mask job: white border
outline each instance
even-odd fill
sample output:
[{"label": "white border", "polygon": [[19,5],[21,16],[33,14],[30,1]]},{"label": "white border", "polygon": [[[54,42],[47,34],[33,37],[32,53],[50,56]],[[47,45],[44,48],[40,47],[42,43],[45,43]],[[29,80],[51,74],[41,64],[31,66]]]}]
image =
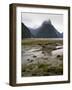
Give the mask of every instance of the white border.
[{"label": "white border", "polygon": [[[34,83],[39,82],[46,82],[61,81],[67,81],[68,79],[68,11],[67,10],[59,9],[49,9],[45,8],[47,9],[41,8],[33,8],[21,7],[17,7],[16,10],[16,18],[17,16],[16,21],[16,26],[17,30],[16,28],[17,33],[16,38],[16,51],[17,49],[16,54],[16,59],[17,57],[16,62],[16,83],[33,83],[36,82]],[[44,76],[38,77],[21,77],[21,12],[26,12],[41,13],[46,13],[59,14],[63,14],[63,20],[64,18],[63,22],[64,20],[63,26],[64,24],[64,31],[63,29],[64,33],[64,37],[63,39],[64,43],[63,41],[64,45],[63,43],[64,47],[63,48],[64,52],[63,65],[63,72],[64,74],[63,75],[55,76],[46,76],[42,77]]]}]

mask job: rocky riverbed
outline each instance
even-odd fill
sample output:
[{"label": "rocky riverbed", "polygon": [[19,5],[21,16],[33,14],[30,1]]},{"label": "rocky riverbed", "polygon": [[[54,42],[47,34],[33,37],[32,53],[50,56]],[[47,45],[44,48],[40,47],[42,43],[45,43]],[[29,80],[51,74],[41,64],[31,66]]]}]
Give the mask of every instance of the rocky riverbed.
[{"label": "rocky riverbed", "polygon": [[47,41],[44,45],[44,43],[34,44],[26,44],[24,45],[23,43],[21,51],[22,59],[22,76],[45,76],[58,75],[62,75],[63,73],[63,47],[61,43],[56,45],[55,46],[56,42],[55,44],[53,43],[54,44],[49,43],[48,45]]}]

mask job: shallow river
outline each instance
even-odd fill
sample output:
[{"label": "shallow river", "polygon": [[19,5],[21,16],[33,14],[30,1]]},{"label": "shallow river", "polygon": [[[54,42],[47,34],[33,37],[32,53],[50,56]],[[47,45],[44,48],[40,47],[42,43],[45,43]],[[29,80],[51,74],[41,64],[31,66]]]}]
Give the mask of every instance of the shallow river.
[{"label": "shallow river", "polygon": [[[35,63],[39,61],[41,62],[45,60],[47,60],[49,64],[50,61],[50,63],[54,61],[56,61],[58,60],[57,55],[62,55],[63,53],[63,49],[51,50],[53,51],[47,52],[49,50],[45,49],[47,50],[43,50],[41,46],[35,45],[37,46],[29,46],[25,45],[27,46],[22,46],[22,52],[21,50],[22,60],[22,64],[25,63],[23,64],[31,62]],[[60,60],[60,62],[61,62],[61,61]],[[55,63],[56,62],[54,62],[54,63]],[[59,62],[57,62],[57,63],[58,63]]]}]

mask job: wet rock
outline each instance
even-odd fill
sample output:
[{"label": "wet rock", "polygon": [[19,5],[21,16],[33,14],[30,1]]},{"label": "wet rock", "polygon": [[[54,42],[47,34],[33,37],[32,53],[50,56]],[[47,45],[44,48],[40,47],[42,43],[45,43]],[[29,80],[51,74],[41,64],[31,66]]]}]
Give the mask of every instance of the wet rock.
[{"label": "wet rock", "polygon": [[48,45],[48,43],[44,44],[47,45]]},{"label": "wet rock", "polygon": [[46,48],[45,44],[44,46],[43,44],[42,48]]},{"label": "wet rock", "polygon": [[57,58],[62,57],[59,55],[57,55]]},{"label": "wet rock", "polygon": [[42,54],[45,54],[44,50],[43,52],[42,50]]},{"label": "wet rock", "polygon": [[30,59],[27,59],[27,61],[30,61]]},{"label": "wet rock", "polygon": [[35,60],[30,60],[30,62],[33,62]]},{"label": "wet rock", "polygon": [[42,46],[40,45],[43,45],[39,43],[38,45]]},{"label": "wet rock", "polygon": [[34,58],[38,57],[34,55],[33,58]]}]

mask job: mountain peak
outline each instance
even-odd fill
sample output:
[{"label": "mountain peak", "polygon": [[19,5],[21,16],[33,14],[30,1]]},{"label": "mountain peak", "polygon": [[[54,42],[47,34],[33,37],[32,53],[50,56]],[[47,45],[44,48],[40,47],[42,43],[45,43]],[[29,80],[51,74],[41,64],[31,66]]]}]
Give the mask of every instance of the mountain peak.
[{"label": "mountain peak", "polygon": [[49,25],[50,23],[51,25],[51,20],[50,19],[47,21]]},{"label": "mountain peak", "polygon": [[47,25],[50,24],[51,26],[51,20],[50,19],[48,20],[43,22],[43,25]]}]

